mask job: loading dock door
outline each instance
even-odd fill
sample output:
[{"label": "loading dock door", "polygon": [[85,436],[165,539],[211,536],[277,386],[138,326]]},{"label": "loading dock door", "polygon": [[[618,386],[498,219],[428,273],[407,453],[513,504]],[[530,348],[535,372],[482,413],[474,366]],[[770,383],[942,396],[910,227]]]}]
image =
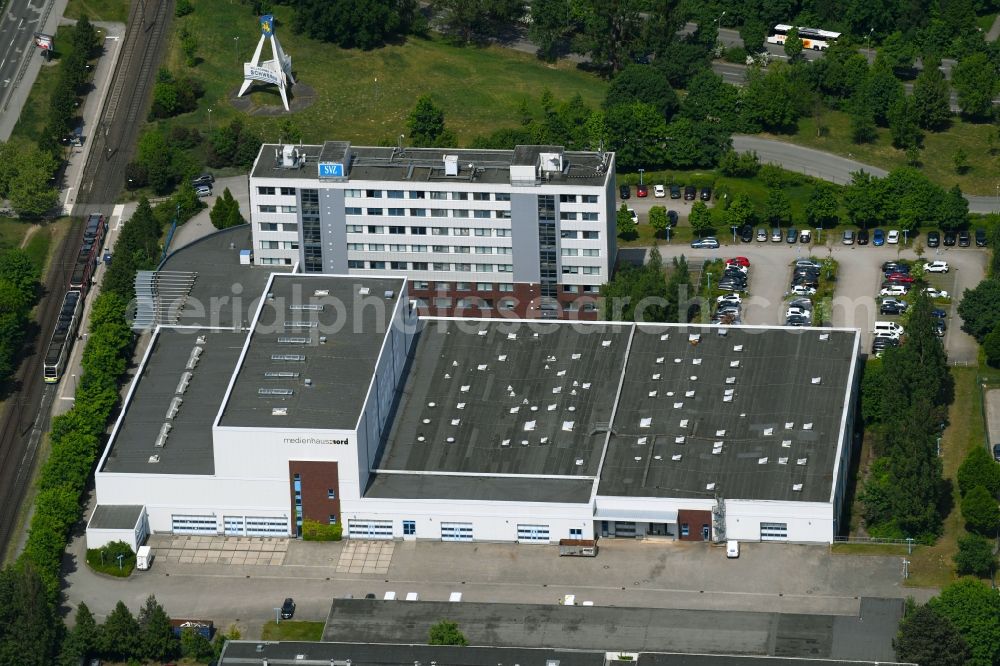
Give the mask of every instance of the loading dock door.
[{"label": "loading dock door", "polygon": [[473,523],[447,523],[441,522],[441,541],[473,541]]},{"label": "loading dock door", "polygon": [[393,538],[392,520],[362,520],[348,519],[348,534],[349,538],[360,539],[374,539],[387,540]]}]

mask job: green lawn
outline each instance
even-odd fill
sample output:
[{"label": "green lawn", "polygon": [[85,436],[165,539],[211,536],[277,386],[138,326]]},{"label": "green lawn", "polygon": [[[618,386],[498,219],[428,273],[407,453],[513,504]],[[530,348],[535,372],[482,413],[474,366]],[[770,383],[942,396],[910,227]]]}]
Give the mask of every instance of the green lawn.
[{"label": "green lawn", "polygon": [[325,622],[291,621],[286,620],[276,624],[273,620],[265,623],[262,630],[262,640],[283,641],[318,641],[322,639]]},{"label": "green lawn", "polygon": [[[368,51],[348,50],[293,34],[289,27],[293,7],[274,6],[282,46],[292,58],[296,80],[316,92],[314,104],[290,116],[310,143],[339,138],[365,144],[385,139],[395,143],[397,135],[406,132],[406,118],[420,95],[429,93],[444,111],[447,126],[456,133],[459,144],[466,144],[475,136],[518,123],[517,107],[523,100],[535,106],[546,88],[558,99],[566,99],[578,92],[589,105],[596,107],[603,98],[607,83],[568,64],[548,65],[530,55],[499,48],[455,47],[436,37],[430,39],[408,38],[405,43]],[[238,114],[230,102],[242,81],[240,62],[249,59],[259,37],[256,19],[248,3],[200,2],[192,14],[176,21],[167,62],[174,73],[188,72],[204,84],[206,91],[197,111],[168,121],[202,129],[219,126]],[[264,129],[267,141],[278,141],[285,114],[261,116],[259,106],[281,107],[275,88],[252,93],[254,121]],[[200,63],[191,69],[185,66],[176,30],[182,26],[198,37]]]},{"label": "green lawn", "polygon": [[[934,182],[946,188],[958,183],[966,194],[992,195],[996,193],[997,175],[1000,170],[1000,157],[989,154],[987,137],[993,128],[988,124],[972,124],[956,119],[948,131],[939,133],[926,133],[921,157],[922,163],[921,170]],[[817,136],[817,118],[804,118],[800,120],[797,133],[793,135],[772,135],[776,139],[791,142],[849,157],[888,170],[905,164],[904,152],[892,147],[888,130],[879,128],[879,139],[873,144],[854,144],[850,138],[850,125],[848,115],[838,111],[825,111],[821,121],[829,128],[825,136]],[[960,147],[966,153],[969,169],[962,175],[956,174],[952,157]]]},{"label": "green lawn", "polygon": [[23,222],[13,218],[0,218],[0,251],[11,248],[15,248],[19,247],[30,225],[28,222]]},{"label": "green lawn", "polygon": [[992,13],[976,17],[976,26],[984,32],[988,32],[992,25],[994,20],[998,14]]},{"label": "green lawn", "polygon": [[69,0],[64,14],[65,18],[77,19],[86,14],[91,21],[119,22],[123,23],[127,21],[129,9],[129,0]]},{"label": "green lawn", "polygon": [[60,70],[59,65],[60,45],[68,43],[69,26],[59,26],[55,37],[56,51],[57,57],[50,62],[43,65],[30,91],[27,99],[12,133],[12,140],[22,139],[33,143],[37,143],[48,121],[49,115],[48,110],[52,96],[58,83]]}]

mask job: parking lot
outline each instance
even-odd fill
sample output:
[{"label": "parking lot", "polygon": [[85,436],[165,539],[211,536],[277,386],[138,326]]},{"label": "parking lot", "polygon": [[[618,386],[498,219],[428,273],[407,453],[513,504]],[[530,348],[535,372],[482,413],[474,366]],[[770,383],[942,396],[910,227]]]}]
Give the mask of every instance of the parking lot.
[{"label": "parking lot", "polygon": [[[878,314],[876,299],[883,278],[881,267],[884,261],[903,259],[917,262],[918,258],[912,248],[904,249],[897,245],[872,246],[842,245],[838,236],[831,245],[810,245],[779,243],[745,243],[723,246],[716,250],[691,249],[687,244],[665,244],[658,247],[665,261],[683,254],[691,262],[745,255],[751,262],[749,290],[744,299],[743,324],[779,325],[784,323],[784,298],[788,290],[792,263],[797,259],[811,256],[821,259],[830,255],[840,264],[832,304],[832,324],[837,327],[858,327],[863,333],[862,347],[866,352],[871,349],[873,324],[884,317]],[[951,268],[949,274],[928,276],[931,285],[949,292],[951,302],[935,304],[947,312],[945,343],[950,362],[959,364],[976,363],[978,348],[974,339],[961,330],[961,321],[957,315],[957,305],[964,290],[974,287],[984,276],[989,254],[985,249],[951,247],[928,250],[920,261],[946,260]]]}]

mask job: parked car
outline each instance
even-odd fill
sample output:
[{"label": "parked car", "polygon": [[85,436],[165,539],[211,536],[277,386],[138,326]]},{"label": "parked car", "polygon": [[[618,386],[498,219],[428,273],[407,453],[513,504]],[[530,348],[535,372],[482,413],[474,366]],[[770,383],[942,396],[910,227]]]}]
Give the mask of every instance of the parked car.
[{"label": "parked car", "polygon": [[790,300],[788,303],[788,307],[797,307],[808,310],[812,309],[812,303],[811,299],[801,297]]},{"label": "parked car", "polygon": [[729,304],[740,305],[742,301],[741,295],[733,294],[720,295],[722,296],[717,297],[717,302],[720,306],[725,304]]},{"label": "parked car", "polygon": [[800,316],[792,316],[786,318],[786,325],[788,326],[797,327],[808,326],[812,323],[810,317]]},{"label": "parked car", "polygon": [[644,184],[639,184],[641,185],[637,185],[636,191],[637,193],[637,197],[644,198],[648,196],[648,186]]},{"label": "parked car", "polygon": [[766,242],[768,238],[768,233],[765,227],[757,228],[756,239],[759,242]]},{"label": "parked car", "polygon": [[655,184],[653,190],[655,198],[661,198],[665,197],[665,189],[664,185],[660,184]]},{"label": "parked car", "polygon": [[924,264],[923,271],[931,273],[945,273],[949,272],[949,264],[945,261],[938,260]]},{"label": "parked car", "polygon": [[728,265],[737,265],[748,268],[751,264],[748,258],[744,256],[738,256],[727,259],[725,263]]},{"label": "parked car", "polygon": [[678,213],[673,210],[667,210],[668,223],[670,227],[676,227],[678,224]]},{"label": "parked car", "polygon": [[735,540],[728,540],[726,549],[727,557],[731,559],[738,558],[740,553],[740,549],[739,542]]},{"label": "parked car", "polygon": [[293,598],[286,598],[282,604],[280,613],[282,619],[290,619],[294,616],[295,608],[296,607]]},{"label": "parked car", "polygon": [[720,245],[717,239],[713,237],[707,237],[707,238],[695,240],[691,242],[691,248],[696,249],[718,249]]},{"label": "parked car", "polygon": [[795,317],[811,317],[811,310],[797,307],[789,307],[786,311],[786,318]]},{"label": "parked car", "polygon": [[926,287],[923,292],[927,294],[933,299],[945,299],[949,298],[949,293],[945,290],[939,290],[934,287]]},{"label": "parked car", "polygon": [[971,243],[970,235],[968,231],[960,231],[958,235],[958,247],[969,247]]},{"label": "parked car", "polygon": [[205,173],[207,174],[202,174],[192,179],[191,183],[193,187],[206,186],[210,187],[214,184],[215,180],[214,176],[211,174]]},{"label": "parked car", "polygon": [[937,231],[929,231],[927,235],[927,239],[926,243],[927,247],[935,248],[940,245],[940,233]]},{"label": "parked car", "polygon": [[791,288],[791,292],[797,295],[804,296],[811,296],[816,294],[816,288],[804,285],[797,285]]},{"label": "parked car", "polygon": [[807,229],[802,229],[799,234],[799,242],[803,244],[809,244],[811,241],[811,230]]},{"label": "parked car", "polygon": [[670,187],[670,199],[681,199],[681,191],[679,186],[673,183]]},{"label": "parked car", "polygon": [[947,247],[953,246],[956,244],[957,236],[955,232],[951,231],[945,231],[943,238],[943,245]]},{"label": "parked car", "polygon": [[874,229],[872,236],[873,236],[872,241],[873,246],[883,246],[885,243],[885,235],[882,229]]},{"label": "parked car", "polygon": [[887,315],[900,315],[906,312],[907,306],[905,302],[894,298],[887,298],[882,301],[879,308],[880,314]]},{"label": "parked car", "polygon": [[711,188],[707,187],[702,187],[700,191],[700,199],[703,201],[710,201],[712,196],[712,192]]},{"label": "parked car", "polygon": [[947,327],[945,321],[941,319],[937,319],[932,323],[933,333],[938,337],[944,337],[946,332]]},{"label": "parked car", "polygon": [[987,247],[987,237],[985,229],[979,228],[975,230],[975,243],[977,247]]},{"label": "parked car", "polygon": [[630,198],[631,194],[630,185],[624,184],[619,186],[619,195],[621,199],[625,200]]},{"label": "parked car", "polygon": [[634,209],[630,208],[627,208],[627,212],[628,212],[633,223],[637,225],[639,222],[637,213]]},{"label": "parked car", "polygon": [[771,231],[771,242],[782,242],[784,237],[782,231],[779,227],[774,227]]},{"label": "parked car", "polygon": [[855,241],[855,235],[853,230],[844,230],[842,238],[842,243],[845,245],[853,245]]},{"label": "parked car", "polygon": [[1000,444],[994,444],[993,448],[993,452],[994,458],[996,461],[1000,462]]},{"label": "parked car", "polygon": [[902,283],[909,284],[914,282],[914,278],[910,275],[905,273],[893,273],[885,277],[888,283]]},{"label": "parked car", "polygon": [[741,241],[745,243],[751,243],[754,238],[754,231],[751,225],[745,225],[741,228],[740,235]]},{"label": "parked car", "polygon": [[795,265],[797,267],[809,267],[814,268],[817,270],[821,267],[820,263],[812,259],[800,259],[796,260]]},{"label": "parked car", "polygon": [[936,318],[943,319],[947,318],[948,314],[945,310],[939,308],[931,309],[931,316]]},{"label": "parked car", "polygon": [[888,261],[882,264],[881,269],[884,275],[889,275],[893,273],[902,273],[909,274],[911,270],[910,264],[904,262]]},{"label": "parked car", "polygon": [[195,188],[195,194],[200,198],[207,197],[212,195],[212,191],[211,187],[206,186],[202,185],[204,186],[199,186]]},{"label": "parked car", "polygon": [[908,287],[901,284],[895,284],[882,288],[878,294],[883,297],[888,296],[904,296],[908,291]]},{"label": "parked car", "polygon": [[796,243],[798,235],[796,229],[790,227],[786,233],[786,242],[790,244]]},{"label": "parked car", "polygon": [[889,244],[898,244],[899,240],[899,231],[894,229],[893,230],[889,230],[887,235],[886,242]]},{"label": "parked car", "polygon": [[868,231],[864,229],[857,232],[857,245],[868,245],[870,236]]},{"label": "parked car", "polygon": [[694,185],[689,185],[684,187],[684,200],[695,200],[697,196],[697,189]]}]

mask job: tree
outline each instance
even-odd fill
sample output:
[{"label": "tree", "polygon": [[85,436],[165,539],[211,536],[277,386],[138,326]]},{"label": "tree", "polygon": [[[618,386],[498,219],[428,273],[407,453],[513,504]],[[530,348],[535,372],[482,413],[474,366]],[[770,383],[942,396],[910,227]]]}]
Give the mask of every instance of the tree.
[{"label": "tree", "polygon": [[724,153],[731,149],[731,138],[718,124],[708,121],[694,121],[684,117],[676,119],[665,127],[662,151],[664,163],[669,167],[678,169],[711,168],[719,163]]},{"label": "tree", "polygon": [[901,622],[898,634],[892,643],[899,661],[919,664],[923,666],[965,666],[969,657],[969,647],[957,630],[947,618],[940,615],[930,606],[925,605],[908,612]]},{"label": "tree", "polygon": [[618,236],[625,238],[630,237],[636,233],[635,224],[632,219],[631,214],[626,205],[623,202],[616,215],[616,228]]},{"label": "tree", "polygon": [[194,660],[198,662],[210,662],[215,652],[211,642],[200,633],[190,628],[186,628],[182,630],[180,638],[180,650],[183,657]]},{"label": "tree", "polygon": [[662,206],[652,206],[649,211],[648,217],[650,226],[652,227],[657,235],[662,234],[669,226],[669,220],[667,214],[666,208]]},{"label": "tree", "polygon": [[605,123],[611,150],[615,150],[617,165],[624,171],[634,170],[641,167],[651,169],[661,166],[665,159],[663,146],[666,128],[663,118],[655,108],[642,102],[634,102],[629,104],[621,104],[608,109],[605,115]]},{"label": "tree", "polygon": [[956,173],[960,175],[964,174],[967,171],[969,166],[968,161],[968,156],[960,146],[953,154],[953,162]]},{"label": "tree", "polygon": [[972,657],[964,663],[974,666],[991,666],[1000,660],[1000,592],[985,586],[974,578],[964,578],[945,587],[938,596],[929,600],[928,605],[941,616],[949,620],[967,642]]},{"label": "tree", "polygon": [[950,99],[950,90],[947,82],[939,68],[939,62],[930,58],[925,58],[924,65],[914,84],[912,100],[916,119],[921,128],[933,131],[940,131],[947,128],[951,120]]},{"label": "tree", "polygon": [[159,131],[153,129],[146,132],[140,137],[137,148],[137,162],[145,168],[151,185],[157,194],[168,194],[180,178],[174,167],[174,150]]},{"label": "tree", "polygon": [[717,124],[726,131],[733,131],[737,128],[739,120],[739,89],[735,86],[725,82],[722,77],[706,68],[697,73],[689,82],[686,95],[681,105],[681,115],[696,121],[709,121]]},{"label": "tree", "polygon": [[963,115],[976,120],[989,120],[994,112],[992,100],[1000,88],[996,66],[988,57],[985,52],[978,51],[958,61],[960,62],[952,69],[952,84],[956,91],[960,108]]},{"label": "tree", "polygon": [[312,38],[336,44],[344,48],[374,49],[412,30],[416,31],[421,23],[415,2],[411,0],[344,0],[337,2],[328,2],[324,0],[303,0],[296,4],[297,11],[293,14],[292,31],[297,34],[304,34]]},{"label": "tree", "polygon": [[726,222],[728,227],[741,227],[748,224],[752,224],[755,219],[755,213],[752,202],[748,194],[741,193],[733,197],[731,202],[726,212]]},{"label": "tree", "polygon": [[883,127],[889,126],[890,120],[890,111],[896,103],[905,98],[905,88],[902,82],[897,79],[890,68],[877,65],[870,70],[864,90],[877,124]]},{"label": "tree", "polygon": [[915,57],[914,42],[905,37],[902,32],[897,30],[883,39],[882,43],[878,49],[875,61],[876,67],[883,67],[896,76],[907,72],[913,68]]},{"label": "tree", "polygon": [[468,641],[461,631],[460,631],[456,622],[443,619],[430,627],[429,634],[429,645],[451,645],[464,646],[468,645]]},{"label": "tree", "polygon": [[[935,192],[938,202],[936,214],[929,218],[923,219],[936,219],[939,227],[946,231],[959,229],[967,225],[969,220],[968,203],[957,183],[942,195]],[[940,189],[935,186],[935,190]]]},{"label": "tree", "polygon": [[958,551],[954,557],[957,574],[962,575],[971,575],[983,577],[987,576],[997,567],[997,558],[993,551],[993,540],[978,534],[968,534],[959,538],[958,543]]},{"label": "tree", "polygon": [[692,205],[689,215],[689,223],[695,233],[698,237],[712,229],[712,223],[711,214],[707,206],[704,202],[699,200]]},{"label": "tree", "polygon": [[828,183],[822,182],[817,184],[806,204],[806,217],[810,226],[817,227],[833,226],[837,223],[839,204],[834,186]]},{"label": "tree", "polygon": [[875,113],[869,97],[866,90],[855,94],[849,105],[852,141],[857,144],[870,143],[875,141],[878,137]]},{"label": "tree", "polygon": [[963,319],[962,330],[976,338],[978,342],[982,343],[987,335],[995,329],[1000,322],[1000,279],[992,278],[980,282],[977,286],[964,292],[962,299],[958,306],[958,314]]},{"label": "tree", "polygon": [[977,486],[983,486],[990,494],[995,496],[1000,494],[1000,464],[995,461],[984,446],[976,446],[969,453],[963,461],[958,470],[957,477],[960,492],[964,495]]},{"label": "tree", "polygon": [[901,149],[919,148],[923,138],[915,105],[910,98],[902,97],[892,104],[889,110],[887,119],[894,147]]},{"label": "tree", "polygon": [[760,170],[761,166],[759,158],[755,151],[748,151],[740,153],[730,150],[723,154],[719,164],[720,171],[725,175],[746,178],[754,177]]},{"label": "tree", "polygon": [[781,132],[790,132],[794,130],[799,114],[795,101],[798,94],[789,77],[786,68],[777,65],[770,68],[766,73],[751,69],[748,75],[748,82],[742,93],[743,122],[750,128]]},{"label": "tree", "polygon": [[443,111],[435,105],[429,95],[424,95],[418,98],[414,111],[409,115],[407,122],[409,133],[409,138],[413,145],[419,147],[445,146],[454,144],[454,136],[445,128],[444,115]]},{"label": "tree", "polygon": [[53,186],[50,179],[55,170],[55,162],[51,155],[33,147],[28,147],[17,155],[15,171],[10,177],[7,195],[14,210],[22,217],[38,218],[52,211],[59,199],[59,193]]},{"label": "tree", "polygon": [[655,108],[668,122],[680,107],[677,95],[665,78],[649,65],[630,64],[615,75],[607,91],[604,104],[607,109],[620,103],[643,102]]},{"label": "tree", "polygon": [[142,658],[151,661],[163,662],[170,658],[176,651],[176,640],[173,634],[170,619],[160,604],[156,601],[155,596],[150,595],[141,609],[138,617],[139,633],[139,652]]},{"label": "tree", "polygon": [[784,52],[790,61],[797,61],[801,56],[803,48],[803,43],[799,36],[797,27],[792,27],[787,33],[785,41],[783,45]]},{"label": "tree", "polygon": [[774,226],[781,226],[791,223],[792,213],[790,200],[782,190],[777,188],[769,188],[765,204],[764,218]]},{"label": "tree", "polygon": [[578,26],[574,21],[568,19],[572,13],[572,5],[571,0],[536,0],[530,3],[531,22],[529,26],[529,39],[538,46],[538,56],[543,59],[552,62],[563,52],[569,49],[569,41]]},{"label": "tree", "polygon": [[617,0],[611,3],[604,0],[578,0],[570,5],[574,10],[574,15],[579,17],[580,29],[573,42],[573,50],[578,53],[589,55],[594,66],[607,71],[616,72],[624,67],[632,54],[640,50],[642,17],[640,11],[647,9],[649,5],[638,0]]},{"label": "tree", "polygon": [[102,640],[101,653],[112,657],[120,661],[141,657],[139,637],[139,625],[125,604],[120,600],[113,610],[107,617],[102,627]]},{"label": "tree", "polygon": [[995,367],[1000,367],[1000,324],[989,333],[985,337],[982,341],[982,345],[988,365]]},{"label": "tree", "polygon": [[54,614],[42,580],[33,564],[22,557],[17,564],[3,568],[0,572],[0,663],[33,666],[46,666],[52,663],[55,653],[59,620]]},{"label": "tree", "polygon": [[994,496],[990,494],[988,490],[982,486],[976,486],[965,494],[961,502],[961,510],[968,529],[984,536],[994,536],[1000,523],[1000,509]]},{"label": "tree", "polygon": [[227,186],[222,194],[216,201],[210,213],[210,218],[214,226],[219,229],[222,229],[247,223],[240,213],[239,205]]},{"label": "tree", "polygon": [[757,53],[763,50],[767,34],[767,28],[762,21],[755,19],[745,20],[739,30],[740,36],[748,53]]}]

